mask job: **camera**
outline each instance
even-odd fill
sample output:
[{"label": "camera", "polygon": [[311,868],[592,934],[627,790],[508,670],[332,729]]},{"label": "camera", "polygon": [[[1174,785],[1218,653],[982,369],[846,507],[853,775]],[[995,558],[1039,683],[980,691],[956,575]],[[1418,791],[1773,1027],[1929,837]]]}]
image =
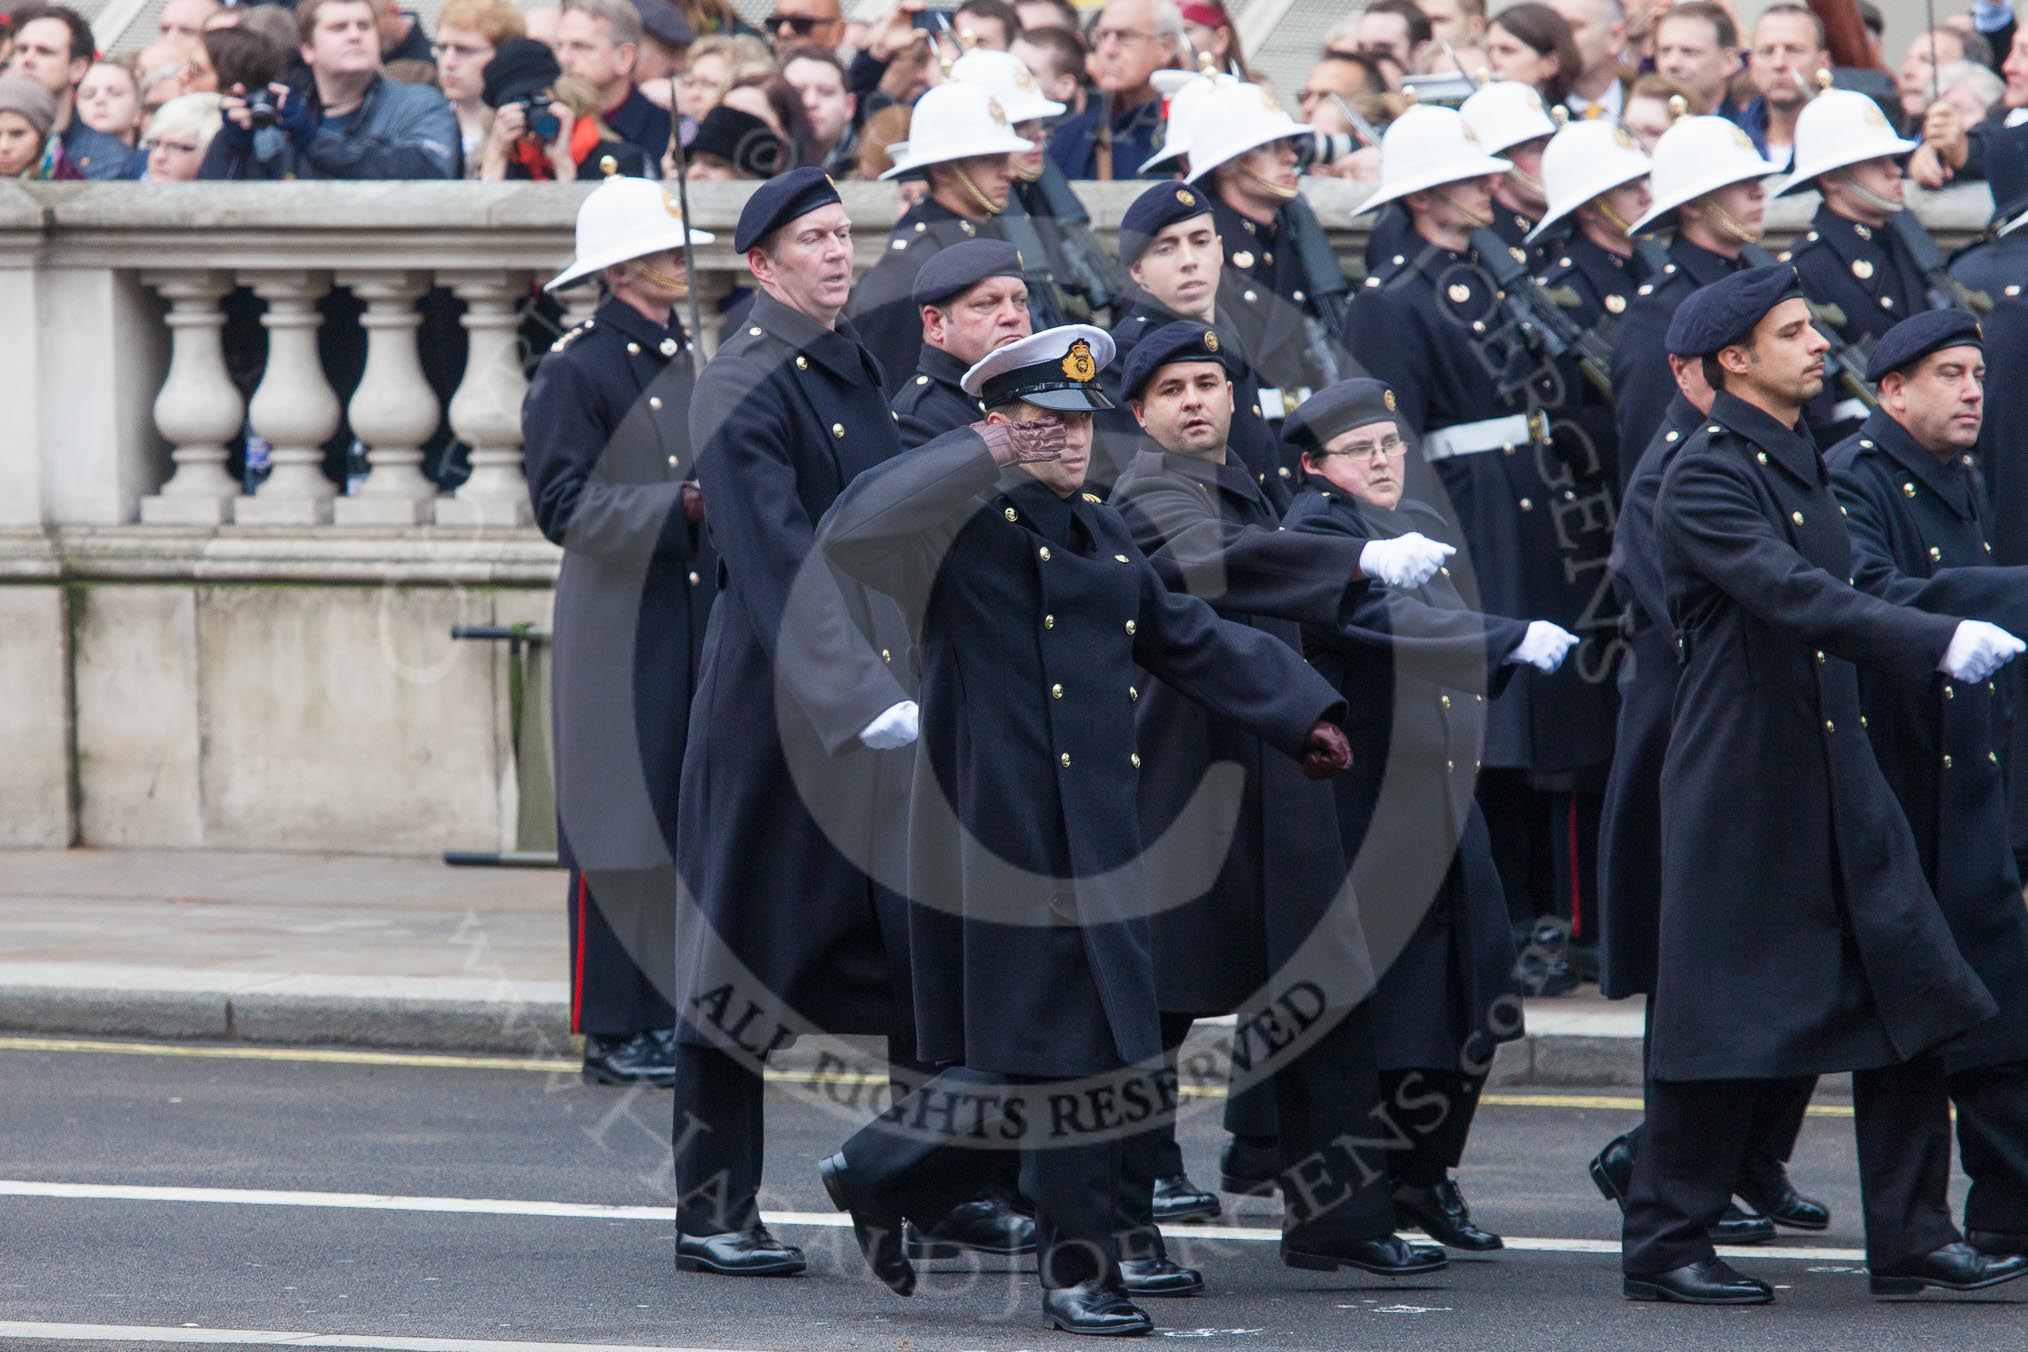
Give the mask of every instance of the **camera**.
[{"label": "camera", "polygon": [[526,128],[524,134],[527,139],[543,143],[551,142],[559,135],[561,128],[560,120],[550,111],[551,98],[544,94],[532,94],[510,102],[523,108]]},{"label": "camera", "polygon": [[274,92],[265,86],[250,90],[243,95],[245,106],[251,120],[250,127],[256,130],[277,125],[279,116]]}]

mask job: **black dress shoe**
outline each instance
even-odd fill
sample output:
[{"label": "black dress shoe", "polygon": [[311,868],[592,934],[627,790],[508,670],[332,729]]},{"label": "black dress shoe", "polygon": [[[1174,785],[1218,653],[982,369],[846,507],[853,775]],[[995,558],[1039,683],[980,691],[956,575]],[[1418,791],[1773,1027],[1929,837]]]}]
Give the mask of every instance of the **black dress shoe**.
[{"label": "black dress shoe", "polygon": [[1792,1184],[1785,1165],[1779,1160],[1756,1157],[1749,1161],[1735,1188],[1735,1194],[1755,1210],[1776,1224],[1803,1231],[1820,1232],[1828,1229],[1831,1217],[1828,1208],[1824,1204],[1799,1194]]},{"label": "black dress shoe", "polygon": [[2015,1233],[1967,1229],[1966,1241],[1981,1252],[1992,1255],[2028,1254],[2028,1233]]},{"label": "black dress shoe", "polygon": [[1505,1247],[1502,1238],[1473,1224],[1470,1211],[1455,1180],[1447,1179],[1430,1187],[1398,1185],[1392,1194],[1397,1226],[1419,1228],[1445,1247],[1471,1252],[1491,1252]]},{"label": "black dress shoe", "polygon": [[999,1197],[983,1197],[960,1204],[925,1232],[910,1224],[905,1230],[904,1251],[907,1257],[920,1260],[954,1258],[967,1251],[1006,1256],[1031,1254],[1037,1250],[1036,1221],[1016,1209],[1010,1201]]},{"label": "black dress shoe", "polygon": [[736,1276],[782,1276],[802,1273],[806,1267],[805,1255],[799,1248],[779,1242],[761,1225],[751,1230],[700,1236],[678,1233],[675,1264],[678,1269]]},{"label": "black dress shoe", "polygon": [[1312,1247],[1306,1246],[1302,1240],[1285,1235],[1282,1244],[1282,1258],[1286,1266],[1308,1270],[1327,1271],[1348,1267],[1383,1276],[1409,1276],[1438,1271],[1448,1266],[1448,1259],[1441,1248],[1411,1244],[1397,1236]]},{"label": "black dress shoe", "polygon": [[1279,1187],[1280,1153],[1278,1142],[1259,1143],[1236,1137],[1228,1137],[1221,1150],[1220,1165],[1221,1170],[1220,1185],[1224,1192],[1244,1196],[1273,1196]]},{"label": "black dress shoe", "polygon": [[1221,1206],[1216,1196],[1199,1188],[1185,1175],[1179,1174],[1156,1179],[1153,1188],[1153,1218],[1159,1224],[1191,1219],[1209,1219],[1221,1215]]},{"label": "black dress shoe", "polygon": [[841,1152],[822,1161],[819,1166],[819,1173],[827,1194],[837,1209],[850,1214],[855,1237],[873,1273],[900,1296],[911,1296],[916,1282],[915,1271],[903,1251],[900,1218],[876,1217],[852,1206],[849,1169]]},{"label": "black dress shoe", "polygon": [[1153,1330],[1152,1319],[1123,1294],[1093,1280],[1075,1286],[1043,1290],[1044,1315],[1054,1327],[1067,1333],[1097,1336],[1124,1336],[1145,1335]]},{"label": "black dress shoe", "polygon": [[583,1082],[619,1086],[643,1085],[669,1089],[674,1083],[673,1048],[665,1047],[652,1032],[643,1032],[624,1037],[586,1036],[581,1078]]},{"label": "black dress shoe", "polygon": [[2028,1259],[2018,1254],[2000,1256],[1984,1253],[1960,1240],[1943,1246],[1912,1262],[1885,1271],[1875,1270],[1870,1277],[1871,1292],[1877,1299],[1914,1296],[1927,1287],[1958,1291],[1970,1291],[1988,1288],[2028,1275]]},{"label": "black dress shoe", "polygon": [[1569,961],[1561,957],[1547,958],[1533,952],[1523,954],[1517,965],[1517,974],[1524,994],[1532,998],[1551,998],[1568,994],[1579,985],[1579,976]]},{"label": "black dress shoe", "polygon": [[1623,1133],[1607,1143],[1589,1164],[1589,1171],[1596,1187],[1607,1200],[1616,1203],[1624,1212],[1634,1164],[1634,1154],[1629,1141],[1629,1135]]},{"label": "black dress shoe", "polygon": [[1623,1294],[1629,1300],[1662,1301],[1701,1305],[1741,1305],[1770,1303],[1774,1298],[1770,1284],[1742,1275],[1719,1258],[1713,1257],[1657,1274],[1637,1276],[1629,1273],[1623,1277]]},{"label": "black dress shoe", "polygon": [[1750,1215],[1735,1204],[1729,1203],[1721,1217],[1707,1232],[1713,1245],[1752,1245],[1771,1241],[1775,1236],[1775,1228],[1772,1221],[1763,1216]]},{"label": "black dress shoe", "polygon": [[1163,1297],[1189,1295],[1201,1291],[1205,1285],[1199,1270],[1183,1266],[1166,1257],[1122,1260],[1120,1264],[1121,1283],[1130,1297]]}]

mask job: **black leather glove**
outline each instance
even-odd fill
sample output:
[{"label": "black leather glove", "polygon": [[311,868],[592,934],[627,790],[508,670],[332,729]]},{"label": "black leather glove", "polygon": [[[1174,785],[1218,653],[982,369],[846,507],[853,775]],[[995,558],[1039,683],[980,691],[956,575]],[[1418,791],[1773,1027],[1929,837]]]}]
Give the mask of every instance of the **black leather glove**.
[{"label": "black leather glove", "polygon": [[1005,468],[1013,464],[1057,460],[1066,447],[1066,429],[1060,420],[1050,417],[1021,422],[979,422],[970,425],[971,430],[980,436],[1000,467]]},{"label": "black leather glove", "polygon": [[1354,758],[1348,739],[1340,727],[1330,722],[1320,719],[1310,728],[1301,756],[1301,769],[1305,777],[1312,780],[1328,779],[1350,768]]}]

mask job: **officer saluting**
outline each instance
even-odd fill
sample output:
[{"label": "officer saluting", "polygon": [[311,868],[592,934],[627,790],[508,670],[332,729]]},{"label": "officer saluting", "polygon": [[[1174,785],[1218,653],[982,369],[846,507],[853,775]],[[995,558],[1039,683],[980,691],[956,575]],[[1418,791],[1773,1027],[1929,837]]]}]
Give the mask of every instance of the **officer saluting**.
[{"label": "officer saluting", "polygon": [[759,286],[747,323],[723,345],[699,381],[690,421],[726,602],[713,610],[694,707],[696,729],[683,763],[678,859],[686,891],[679,913],[676,1011],[680,1015],[674,1122],[679,1267],[733,1275],[801,1272],[802,1251],[776,1241],[761,1223],[756,1198],[762,1171],[764,1057],[813,1028],[889,1034],[891,1060],[908,1062],[907,946],[903,903],[869,877],[903,817],[911,753],[916,711],[906,686],[906,631],[890,604],[808,561],[818,518],[853,476],[901,450],[875,362],[840,315],[851,286],[850,222],[830,180],[814,167],[769,179],[745,203],[733,241]]},{"label": "officer saluting", "polygon": [[[690,696],[715,583],[687,424],[693,381],[688,339],[674,309],[687,290],[683,220],[661,186],[638,178],[608,177],[585,200],[576,219],[576,257],[546,290],[602,279],[608,294],[593,316],[558,340],[538,369],[522,408],[527,477],[536,519],[547,538],[565,549],[555,604],[553,702],[560,855],[568,869],[573,1030],[585,1034],[584,1078],[610,1084],[668,1083],[672,1070],[669,954],[679,773],[689,727]],[[711,234],[692,230],[690,240],[709,243]]]},{"label": "officer saluting", "polygon": [[978,419],[982,413],[978,401],[960,388],[963,374],[993,349],[1026,338],[1032,330],[1023,258],[1015,246],[1002,240],[972,239],[953,244],[931,256],[916,276],[910,296],[922,319],[922,346],[913,378],[902,386],[892,403],[904,446],[913,448]]},{"label": "officer saluting", "polygon": [[1628,1298],[1710,1304],[1766,1303],[1774,1292],[1717,1260],[1706,1232],[1731,1197],[1759,1094],[1801,1077],[1851,1069],[1874,1294],[1907,1295],[1928,1284],[1969,1289],[2020,1275],[2028,1265],[1983,1257],[1962,1244],[1948,1213],[1948,1114],[1938,1047],[1994,1015],[1995,1004],[1962,956],[1925,881],[1910,829],[1881,774],[1861,719],[1857,661],[1915,682],[1985,680],[2024,646],[1997,626],[1893,606],[1852,586],[1852,546],[1824,467],[1800,421],[1805,403],[1820,390],[1826,341],[1812,328],[1791,268],[1778,265],[1739,272],[1692,298],[1682,351],[1701,357],[1715,393],[1710,420],[1677,455],[1662,482],[1657,521],[1670,614],[1685,663],[1665,766],[1662,922],[1646,1136],[1628,1200],[1622,1257]]},{"label": "officer saluting", "polygon": [[[1280,391],[1263,393],[1235,325],[1219,315],[1221,299],[1231,304],[1235,297],[1221,291],[1223,256],[1210,198],[1198,189],[1167,181],[1147,188],[1123,213],[1119,231],[1120,256],[1139,291],[1134,306],[1112,330],[1118,356],[1107,391],[1118,402],[1118,371],[1146,334],[1183,319],[1215,331],[1234,386],[1234,412],[1227,444],[1237,460],[1255,475],[1264,495],[1276,509],[1286,505],[1289,471],[1279,463],[1275,435],[1263,415],[1264,400],[1279,410],[1285,402]],[[1127,408],[1101,413],[1097,420],[1101,462],[1095,466],[1101,481],[1110,484],[1145,445],[1138,422]]]},{"label": "officer saluting", "polygon": [[[1416,1226],[1447,1247],[1480,1253],[1503,1248],[1501,1237],[1477,1225],[1454,1179],[1496,1045],[1523,1033],[1508,909],[1473,785],[1483,737],[1486,695],[1497,694],[1520,664],[1553,672],[1578,639],[1552,622],[1511,619],[1470,611],[1445,567],[1414,585],[1367,589],[1357,596],[1349,624],[1304,624],[1305,651],[1346,698],[1357,773],[1334,780],[1340,841],[1358,894],[1367,900],[1367,939],[1384,971],[1371,1004],[1382,1095],[1389,1104],[1440,1102],[1443,1110],[1402,1114],[1412,1138],[1389,1157],[1395,1224]],[[1301,451],[1306,478],[1287,517],[1288,537],[1307,549],[1401,539],[1445,529],[1437,512],[1401,497],[1407,454],[1392,392],[1381,381],[1354,378],[1322,390],[1291,416],[1284,433]]]},{"label": "officer saluting", "polygon": [[1337,698],[1294,652],[1267,636],[1220,621],[1203,602],[1168,591],[1119,516],[1081,488],[1090,448],[1090,411],[1106,404],[1096,378],[1112,347],[1102,329],[1068,325],[994,351],[964,382],[989,408],[989,417],[857,479],[824,525],[824,551],[850,574],[899,598],[923,640],[922,735],[908,837],[918,1024],[923,1058],[949,1067],[850,1140],[821,1170],[834,1202],[848,1211],[873,1271],[903,1295],[915,1279],[895,1237],[903,1217],[938,1213],[962,1197],[967,1170],[951,1159],[967,1142],[1020,1142],[1025,1193],[1037,1204],[1045,1314],[1059,1328],[1087,1334],[1146,1333],[1151,1321],[1121,1291],[1118,1239],[1122,1124],[1115,1113],[1052,1113],[1045,1096],[1080,1092],[1059,1082],[1090,1076],[1107,1103],[1122,1104],[1126,1072],[1158,1073],[1162,1046],[1146,920],[1156,901],[1143,871],[1134,802],[1140,765],[1132,721],[1144,669],[1251,730],[1320,778],[1348,767]]},{"label": "officer saluting", "polygon": [[1658,271],[1646,271],[1618,334],[1611,371],[1619,446],[1644,448],[1659,427],[1675,389],[1666,361],[1665,340],[1674,311],[1692,292],[1748,265],[1740,254],[1762,237],[1766,198],[1763,181],[1784,168],[1761,156],[1743,130],[1724,118],[1708,115],[1679,118],[1657,141],[1652,157],[1650,210],[1626,230],[1632,238],[1674,221],[1675,229]]},{"label": "officer saluting", "polygon": [[1902,160],[1918,143],[1898,137],[1875,101],[1857,91],[1830,89],[1819,94],[1801,111],[1796,124],[1794,173],[1776,196],[1814,187],[1823,198],[1809,231],[1790,256],[1809,297],[1820,306],[1816,316],[1849,342],[1878,337],[1903,319],[1928,307],[1926,275],[1890,224],[1905,208]]},{"label": "officer saluting", "polygon": [[1035,148],[1011,130],[1007,114],[983,86],[948,80],[925,93],[911,112],[909,141],[891,149],[899,156],[882,180],[920,174],[929,185],[928,195],[909,208],[895,223],[885,252],[855,290],[850,314],[881,363],[890,396],[913,376],[922,339],[921,314],[911,298],[916,275],[933,254],[951,244],[977,238],[1002,238],[995,219],[1006,207],[1012,183],[1011,155]]},{"label": "officer saluting", "polygon": [[[1964,1207],[1967,1238],[1984,1253],[2028,1253],[2028,1026],[2028,915],[2021,904],[2022,880],[2008,843],[2005,778],[2000,759],[2008,713],[1995,683],[1921,685],[1862,670],[1861,694],[1875,751],[1914,831],[1925,872],[1964,955],[2000,1005],[2001,1013],[1944,1052],[1965,1170],[1972,1182]],[[1978,323],[1960,310],[1936,310],[1902,321],[1882,337],[1866,373],[1879,389],[1881,405],[1854,436],[1826,453],[1835,488],[1848,512],[1859,585],[1891,599],[1979,615],[2017,632],[2028,627],[2028,570],[1993,564],[1981,492],[1969,453],[1978,438],[1986,366]]]}]

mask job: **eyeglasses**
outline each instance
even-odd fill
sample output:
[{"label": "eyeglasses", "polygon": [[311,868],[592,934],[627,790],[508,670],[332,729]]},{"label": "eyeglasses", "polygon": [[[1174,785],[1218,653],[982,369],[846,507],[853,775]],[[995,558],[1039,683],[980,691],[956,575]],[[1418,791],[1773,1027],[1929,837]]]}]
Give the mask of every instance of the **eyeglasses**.
[{"label": "eyeglasses", "polygon": [[1383,462],[1406,458],[1407,444],[1398,437],[1388,437],[1376,443],[1351,445],[1335,450],[1323,451],[1324,456],[1340,455],[1363,458],[1369,463]]},{"label": "eyeglasses", "polygon": [[778,12],[769,15],[764,21],[764,27],[772,32],[784,26],[789,26],[797,36],[808,36],[818,27],[834,21],[816,16],[783,14]]},{"label": "eyeglasses", "polygon": [[434,56],[440,60],[446,55],[453,55],[464,58],[473,59],[489,56],[493,49],[489,46],[455,43],[439,43],[433,45],[431,49]]}]

